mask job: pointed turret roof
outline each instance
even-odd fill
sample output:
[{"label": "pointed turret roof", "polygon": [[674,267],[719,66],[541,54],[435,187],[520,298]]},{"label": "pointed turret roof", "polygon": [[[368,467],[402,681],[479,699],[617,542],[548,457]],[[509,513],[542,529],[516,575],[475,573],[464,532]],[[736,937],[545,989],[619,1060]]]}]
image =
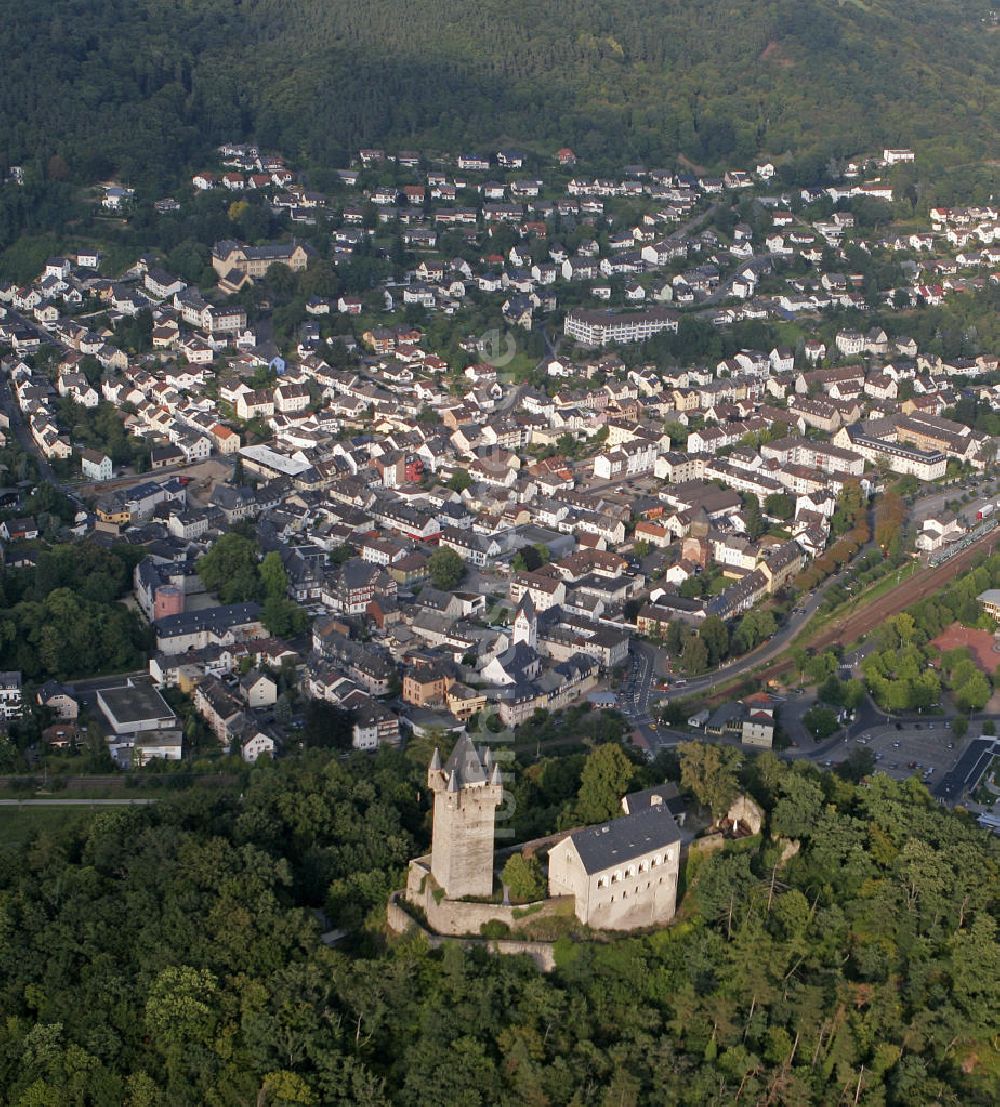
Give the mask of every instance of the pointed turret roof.
[{"label": "pointed turret roof", "polygon": [[428,770],[429,772],[440,771],[442,766],[439,748],[435,747]]},{"label": "pointed turret roof", "polygon": [[453,779],[456,774],[460,777],[460,785],[474,785],[486,783],[487,777],[478,753],[469,736],[465,734],[457,742],[450,757],[445,765],[445,771],[449,773]]},{"label": "pointed turret roof", "polygon": [[502,785],[502,776],[499,763],[494,763],[490,778],[490,785]]}]

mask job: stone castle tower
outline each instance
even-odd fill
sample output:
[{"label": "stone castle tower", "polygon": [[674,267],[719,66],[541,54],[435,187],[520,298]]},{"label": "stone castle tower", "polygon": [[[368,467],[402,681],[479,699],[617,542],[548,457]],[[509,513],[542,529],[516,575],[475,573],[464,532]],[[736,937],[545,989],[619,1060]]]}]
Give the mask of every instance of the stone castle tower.
[{"label": "stone castle tower", "polygon": [[533,601],[529,592],[525,591],[517,610],[513,624],[512,644],[523,642],[533,650],[537,648],[537,617]]},{"label": "stone castle tower", "polygon": [[503,787],[499,767],[493,760],[488,746],[482,757],[466,734],[459,740],[443,769],[439,753],[436,749],[428,770],[428,785],[434,793],[431,868],[433,878],[451,900],[467,896],[489,896],[493,889],[494,820],[496,810],[503,802]]}]

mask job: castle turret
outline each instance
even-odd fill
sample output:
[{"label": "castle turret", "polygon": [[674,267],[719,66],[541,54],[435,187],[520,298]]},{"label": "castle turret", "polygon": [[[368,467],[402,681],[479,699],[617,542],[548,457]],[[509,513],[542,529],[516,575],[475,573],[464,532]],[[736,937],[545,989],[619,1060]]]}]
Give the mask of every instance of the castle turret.
[{"label": "castle turret", "polygon": [[440,767],[440,757],[436,750],[428,770],[428,784],[434,793],[431,870],[433,876],[448,898],[490,895],[493,889],[494,814],[503,801],[503,787],[498,765],[493,764],[491,773],[484,768],[483,761],[467,734],[458,741],[444,768]]},{"label": "castle turret", "polygon": [[443,768],[439,749],[435,748],[431,761],[428,767],[427,780],[428,787],[434,792],[447,790],[448,780]]}]

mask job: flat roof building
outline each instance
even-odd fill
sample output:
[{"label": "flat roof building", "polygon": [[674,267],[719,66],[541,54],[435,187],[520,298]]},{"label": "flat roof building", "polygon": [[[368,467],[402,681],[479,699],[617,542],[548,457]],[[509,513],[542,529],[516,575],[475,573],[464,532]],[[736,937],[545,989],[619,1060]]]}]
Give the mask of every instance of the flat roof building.
[{"label": "flat roof building", "polygon": [[168,729],[177,726],[176,715],[157,690],[148,682],[136,682],[129,680],[125,686],[98,690],[97,702],[109,725],[115,734],[135,734],[139,732]]}]

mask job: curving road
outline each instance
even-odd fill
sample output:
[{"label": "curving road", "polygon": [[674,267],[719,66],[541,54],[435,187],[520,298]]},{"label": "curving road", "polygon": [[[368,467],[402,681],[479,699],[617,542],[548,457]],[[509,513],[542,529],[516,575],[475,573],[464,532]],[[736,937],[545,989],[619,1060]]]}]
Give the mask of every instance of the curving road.
[{"label": "curving road", "polygon": [[809,596],[804,607],[791,615],[769,640],[743,656],[720,667],[711,673],[701,677],[690,679],[680,688],[672,688],[661,697],[665,700],[678,699],[708,691],[773,659],[785,650],[817,611],[827,590],[851,575],[851,570],[845,569],[828,578]]},{"label": "curving road", "polygon": [[[935,568],[925,568],[871,602],[824,628],[807,641],[809,646],[819,648],[854,641],[906,608],[924,595],[937,589],[972,563],[979,554],[991,548],[1000,536],[995,532],[984,537],[950,560]],[[787,621],[769,641],[750,653],[703,677],[691,679],[683,687],[669,691],[663,698],[680,698],[709,691],[714,687],[776,658],[784,651],[818,607],[826,590],[835,583],[851,575],[851,569],[846,569],[827,579],[810,597],[803,612]],[[792,663],[789,658],[761,675],[774,675],[788,668]]]}]

